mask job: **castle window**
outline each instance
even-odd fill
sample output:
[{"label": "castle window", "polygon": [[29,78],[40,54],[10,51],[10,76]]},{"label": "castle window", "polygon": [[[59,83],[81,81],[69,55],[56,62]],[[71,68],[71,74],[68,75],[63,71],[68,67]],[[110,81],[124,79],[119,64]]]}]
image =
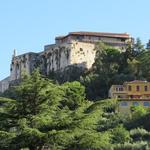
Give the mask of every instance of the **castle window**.
[{"label": "castle window", "polygon": [[129,84],[128,89],[129,92],[130,90],[131,92],[132,88]]},{"label": "castle window", "polygon": [[123,102],[120,103],[121,106],[128,106],[128,103],[123,101]]},{"label": "castle window", "polygon": [[148,87],[146,86],[144,86],[144,90],[147,91],[148,91]]},{"label": "castle window", "polygon": [[136,86],[136,91],[140,91],[140,86]]},{"label": "castle window", "polygon": [[137,102],[133,102],[133,106],[138,106],[140,104]]},{"label": "castle window", "polygon": [[147,107],[150,106],[150,102],[145,101],[147,102],[143,102],[143,106]]},{"label": "castle window", "polygon": [[123,39],[121,39],[121,42],[125,42],[125,40]]},{"label": "castle window", "polygon": [[82,37],[81,36],[77,36],[76,39],[78,40],[82,40]]},{"label": "castle window", "polygon": [[120,89],[119,87],[119,91],[123,91],[123,90],[122,86]]}]

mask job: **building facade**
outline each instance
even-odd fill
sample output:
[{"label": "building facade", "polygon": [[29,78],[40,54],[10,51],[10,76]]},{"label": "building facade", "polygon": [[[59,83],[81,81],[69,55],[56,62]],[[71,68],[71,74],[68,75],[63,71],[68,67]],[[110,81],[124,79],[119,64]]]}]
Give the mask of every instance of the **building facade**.
[{"label": "building facade", "polygon": [[128,44],[133,42],[133,39],[129,34],[125,33],[113,33],[93,32],[70,32],[70,33],[64,36],[60,36],[55,38],[55,44],[52,44],[44,46],[44,50],[39,53],[35,53],[31,52],[17,56],[15,50],[12,58],[10,72],[10,82],[16,80],[20,79],[21,75],[21,73],[25,71],[29,74],[37,67],[39,67],[42,73],[46,75],[47,75],[52,71],[60,71],[67,67],[72,65],[76,65],[79,67],[90,69],[92,66],[95,60],[96,51],[95,48],[95,44],[98,42],[103,42],[106,44],[120,49],[120,51],[124,51],[126,48]]},{"label": "building facade", "polygon": [[150,107],[150,82],[144,81],[134,80],[136,81],[126,82],[122,85],[112,85],[109,91],[109,97],[112,98],[118,99],[119,103],[118,110],[120,112],[129,113],[131,111],[131,107],[134,106],[142,106],[147,108]]}]

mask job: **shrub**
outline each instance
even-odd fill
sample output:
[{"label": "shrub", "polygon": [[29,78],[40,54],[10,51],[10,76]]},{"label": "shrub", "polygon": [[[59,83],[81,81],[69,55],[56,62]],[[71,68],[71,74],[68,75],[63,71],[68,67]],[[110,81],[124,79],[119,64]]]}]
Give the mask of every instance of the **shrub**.
[{"label": "shrub", "polygon": [[138,129],[134,129],[130,131],[130,135],[131,137],[134,141],[145,140],[150,140],[150,133],[146,130],[142,128],[136,128]]}]

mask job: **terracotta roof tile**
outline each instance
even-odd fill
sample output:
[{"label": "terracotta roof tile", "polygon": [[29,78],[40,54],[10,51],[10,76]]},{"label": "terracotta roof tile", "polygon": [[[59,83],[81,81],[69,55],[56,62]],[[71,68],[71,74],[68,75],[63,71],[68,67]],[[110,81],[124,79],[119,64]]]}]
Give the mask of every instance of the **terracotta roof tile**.
[{"label": "terracotta roof tile", "polygon": [[70,32],[69,35],[86,35],[97,36],[101,36],[114,37],[124,37],[129,38],[130,37],[129,34],[125,33],[114,33],[100,32],[86,32],[80,31],[82,32]]},{"label": "terracotta roof tile", "polygon": [[96,36],[105,37],[109,37],[124,38],[130,38],[130,35],[127,33],[114,33],[100,32],[87,32],[81,31],[79,32],[70,32],[68,35],[64,36],[59,36],[55,38],[58,39],[62,39],[71,35],[75,35],[88,36]]}]

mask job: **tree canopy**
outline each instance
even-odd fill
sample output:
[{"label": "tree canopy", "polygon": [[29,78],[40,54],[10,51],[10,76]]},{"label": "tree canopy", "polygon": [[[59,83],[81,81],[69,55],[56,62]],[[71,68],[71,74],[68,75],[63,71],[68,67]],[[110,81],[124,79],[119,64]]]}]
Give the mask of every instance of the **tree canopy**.
[{"label": "tree canopy", "polygon": [[60,82],[63,84],[59,84],[55,81],[42,76],[37,68],[31,75],[24,75],[19,85],[12,87],[7,91],[1,95],[0,100],[0,150],[49,150],[47,149],[56,150],[132,150],[146,150],[150,149],[150,111],[140,107],[135,107],[130,115],[130,116],[122,114],[116,111],[118,104],[117,100],[113,99],[106,99],[108,94],[108,90],[112,84],[121,84],[125,81],[129,81],[135,79],[144,79],[150,81],[149,74],[150,52],[143,49],[139,40],[138,41],[134,48],[129,44],[124,52],[118,49],[109,46],[102,43],[98,43],[95,48],[96,52],[95,62],[91,70],[84,72],[77,80],[77,75],[72,77],[77,81],[69,82]]}]

